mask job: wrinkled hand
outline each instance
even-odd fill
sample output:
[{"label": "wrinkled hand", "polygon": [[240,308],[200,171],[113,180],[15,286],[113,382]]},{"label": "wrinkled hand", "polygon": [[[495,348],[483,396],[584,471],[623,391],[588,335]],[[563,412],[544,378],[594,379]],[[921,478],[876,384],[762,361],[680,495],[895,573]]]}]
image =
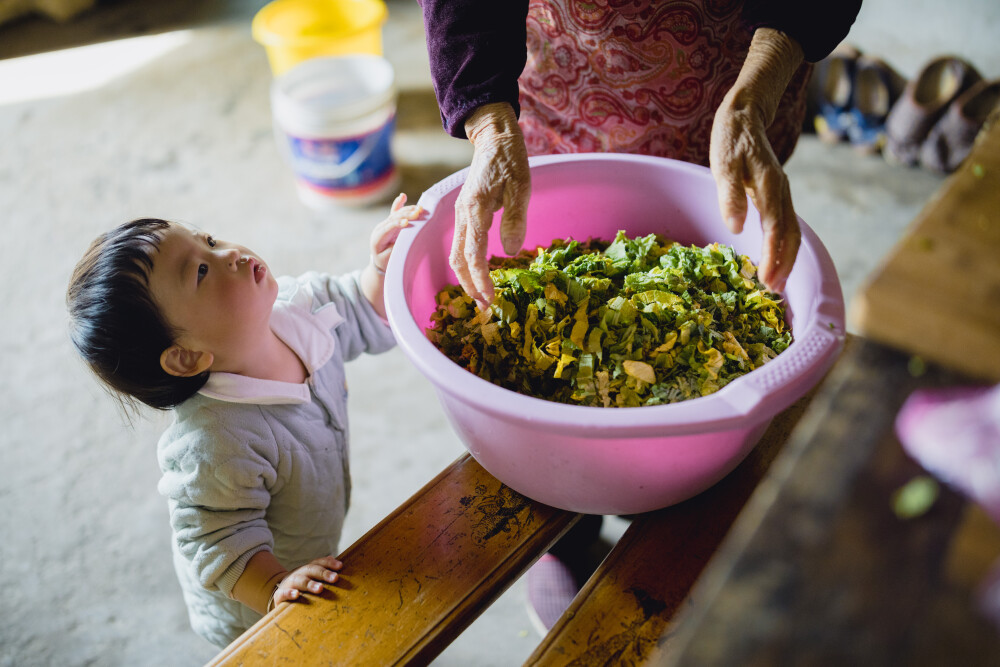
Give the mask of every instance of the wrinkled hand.
[{"label": "wrinkled hand", "polygon": [[302,593],[320,594],[323,590],[323,583],[335,583],[339,576],[337,572],[343,567],[343,563],[332,556],[326,556],[315,560],[290,572],[281,580],[272,596],[272,600],[275,605],[281,602],[289,602],[299,599]]},{"label": "wrinkled hand", "polygon": [[710,166],[717,185],[720,211],[728,227],[735,233],[742,232],[747,212],[746,195],[750,197],[760,214],[763,231],[763,246],[757,275],[769,290],[776,292],[782,291],[793,266],[801,240],[801,233],[793,207],[788,181],[766,135],[766,129],[773,119],[782,94],[803,58],[801,46],[786,34],[770,28],[759,28],[755,32],[745,61],[735,84],[725,97],[714,118],[710,148]]},{"label": "wrinkled hand", "polygon": [[711,135],[710,160],[712,172],[717,184],[720,212],[729,229],[736,234],[742,231],[747,213],[746,197],[749,196],[760,213],[763,230],[763,245],[757,277],[772,291],[781,292],[790,273],[798,251],[801,235],[796,215],[793,208],[788,180],[766,137],[764,122],[753,110],[736,108],[728,95],[716,114]]},{"label": "wrinkled hand", "polygon": [[392,203],[389,216],[374,228],[370,237],[370,244],[371,262],[383,275],[393,248],[401,230],[410,226],[412,220],[420,216],[423,210],[416,205],[404,206],[408,198],[402,192]]},{"label": "wrinkled hand", "polygon": [[505,102],[481,106],[465,122],[466,132],[475,149],[469,173],[455,204],[455,229],[449,263],[467,294],[474,298],[481,309],[487,308],[494,298],[494,288],[488,271],[487,248],[488,233],[495,212],[503,207],[500,231],[504,252],[514,256],[521,248],[525,236],[527,207],[531,189],[526,146],[512,107]]}]

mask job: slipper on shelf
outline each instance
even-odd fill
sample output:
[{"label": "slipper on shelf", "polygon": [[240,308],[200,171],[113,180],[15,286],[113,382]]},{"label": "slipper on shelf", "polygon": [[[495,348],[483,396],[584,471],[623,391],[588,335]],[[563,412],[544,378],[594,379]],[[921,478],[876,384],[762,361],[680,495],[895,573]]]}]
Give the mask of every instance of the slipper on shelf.
[{"label": "slipper on shelf", "polygon": [[957,169],[969,154],[980,130],[993,110],[1000,106],[1000,79],[994,80],[981,80],[964,92],[950,105],[945,113],[931,130],[921,149],[920,162],[923,167],[941,173],[950,173]]},{"label": "slipper on shelf", "polygon": [[907,86],[891,110],[886,120],[887,139],[884,154],[889,161],[909,165],[916,165],[920,158],[921,147],[933,127],[955,99],[982,78],[974,66],[962,58],[951,56],[942,56],[931,60]]},{"label": "slipper on shelf", "polygon": [[853,99],[854,77],[856,63],[861,54],[856,48],[847,44],[840,44],[828,57],[816,64],[810,86],[814,100],[814,126],[820,139],[827,143],[835,143],[846,140],[848,127],[851,121],[850,107]]},{"label": "slipper on shelf", "polygon": [[886,142],[886,120],[890,111],[902,93],[907,83],[903,77],[884,61],[876,57],[862,56],[857,60],[853,87],[852,119],[847,129],[848,139],[855,148],[865,154],[875,154],[881,151]]}]

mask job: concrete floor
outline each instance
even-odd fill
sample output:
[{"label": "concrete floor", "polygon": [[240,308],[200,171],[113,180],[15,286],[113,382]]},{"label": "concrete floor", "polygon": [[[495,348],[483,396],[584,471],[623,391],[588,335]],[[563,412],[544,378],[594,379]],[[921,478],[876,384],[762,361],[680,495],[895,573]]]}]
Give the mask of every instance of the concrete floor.
[{"label": "concrete floor", "polygon": [[[67,27],[31,19],[0,27],[0,181],[0,210],[5,211],[0,259],[9,287],[0,293],[2,368],[0,450],[0,583],[6,611],[0,630],[0,666],[53,665],[198,665],[217,651],[191,632],[171,566],[165,501],[156,493],[155,443],[168,415],[147,414],[129,423],[81,366],[67,342],[63,297],[70,271],[91,238],[122,220],[148,215],[190,221],[260,252],[279,274],[316,268],[345,272],[366,261],[368,230],[385,215],[385,206],[317,214],[301,205],[273,140],[268,93],[271,78],[263,50],[250,38],[249,20],[262,1],[144,3],[119,0]],[[463,452],[425,379],[396,351],[350,363],[354,495],[341,548],[345,548]],[[787,167],[797,211],[819,235],[833,255],[848,301],[943,180],[919,169],[892,168],[879,158],[859,156],[846,146],[828,147],[805,135]],[[443,136],[434,106],[417,7],[411,0],[389,0],[390,19],[385,28],[385,54],[396,67],[401,91],[399,122],[394,148],[412,202],[430,184],[468,164],[471,153],[466,143]],[[961,45],[987,75],[1000,76],[997,43],[975,33],[984,25],[997,25],[995,2],[965,2],[963,33],[934,31],[933,6],[912,22],[928,49],[901,48],[886,5],[909,8],[911,2],[898,1],[867,4],[855,31],[864,50],[900,47],[900,69],[910,77],[928,57]],[[438,658],[436,665],[520,665],[539,641],[525,616],[523,583],[519,581]],[[23,60],[15,56],[138,34],[156,34],[135,42],[110,42],[103,52],[88,49]],[[84,63],[86,71],[55,87],[55,75],[66,71],[67,62]],[[111,79],[95,80],[109,60],[120,70]],[[609,539],[621,533],[620,521],[605,524]]]}]

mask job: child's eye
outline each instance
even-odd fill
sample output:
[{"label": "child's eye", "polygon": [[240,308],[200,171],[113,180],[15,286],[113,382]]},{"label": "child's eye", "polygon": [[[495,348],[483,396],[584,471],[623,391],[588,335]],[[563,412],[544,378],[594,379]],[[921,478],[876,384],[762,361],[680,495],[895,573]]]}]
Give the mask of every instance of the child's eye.
[{"label": "child's eye", "polygon": [[204,278],[208,271],[208,265],[203,263],[198,266],[197,281],[200,285],[201,280]]},{"label": "child's eye", "polygon": [[210,235],[209,234],[206,238],[207,243],[210,247],[214,248],[216,246],[216,242],[214,238]]}]

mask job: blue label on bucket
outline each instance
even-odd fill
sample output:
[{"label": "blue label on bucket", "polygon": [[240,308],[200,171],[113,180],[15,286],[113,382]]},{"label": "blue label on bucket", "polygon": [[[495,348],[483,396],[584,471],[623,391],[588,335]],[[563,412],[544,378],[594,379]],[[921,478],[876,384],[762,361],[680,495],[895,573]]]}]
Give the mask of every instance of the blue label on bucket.
[{"label": "blue label on bucket", "polygon": [[316,187],[332,190],[344,190],[360,188],[377,181],[388,173],[393,167],[390,145],[395,119],[394,115],[384,125],[369,133],[348,138],[302,138],[286,135],[293,169],[299,178]]}]

